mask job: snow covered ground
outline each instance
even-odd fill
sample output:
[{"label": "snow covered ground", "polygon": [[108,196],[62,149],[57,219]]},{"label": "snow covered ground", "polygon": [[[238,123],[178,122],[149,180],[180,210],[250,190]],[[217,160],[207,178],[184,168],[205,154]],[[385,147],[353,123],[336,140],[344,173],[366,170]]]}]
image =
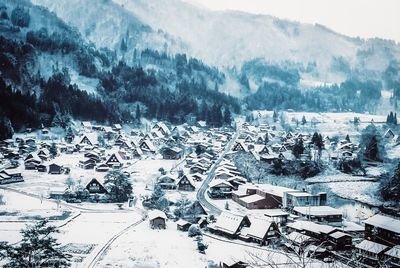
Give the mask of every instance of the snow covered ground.
[{"label": "snow covered ground", "polygon": [[[258,245],[226,240],[220,237],[208,236],[204,236],[204,241],[208,246],[206,254],[202,254],[197,251],[197,243],[194,239],[187,236],[187,232],[178,231],[174,222],[168,222],[166,230],[152,230],[147,220],[115,241],[103,259],[98,263],[97,267],[145,267],[151,268],[162,267],[166,268],[187,267],[206,267],[211,263],[217,264],[222,260],[242,260],[250,262],[254,262],[254,256],[259,256],[266,260],[270,259],[280,267],[291,267],[290,262],[286,256],[281,252],[272,251],[270,248],[256,246]],[[324,267],[324,264],[318,262],[310,265],[310,267]]]}]

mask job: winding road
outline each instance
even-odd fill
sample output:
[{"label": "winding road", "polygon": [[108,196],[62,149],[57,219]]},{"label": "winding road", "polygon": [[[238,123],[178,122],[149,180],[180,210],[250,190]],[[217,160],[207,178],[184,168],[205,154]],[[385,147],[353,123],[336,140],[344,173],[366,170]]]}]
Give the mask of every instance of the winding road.
[{"label": "winding road", "polygon": [[222,210],[208,201],[205,195],[209,184],[214,177],[215,176],[215,172],[221,162],[226,154],[230,151],[239,135],[240,131],[240,128],[238,128],[218,158],[209,171],[209,172],[206,178],[203,182],[197,193],[197,198],[198,200],[201,204],[202,205],[209,210],[211,214],[215,214],[217,215],[221,214]]}]

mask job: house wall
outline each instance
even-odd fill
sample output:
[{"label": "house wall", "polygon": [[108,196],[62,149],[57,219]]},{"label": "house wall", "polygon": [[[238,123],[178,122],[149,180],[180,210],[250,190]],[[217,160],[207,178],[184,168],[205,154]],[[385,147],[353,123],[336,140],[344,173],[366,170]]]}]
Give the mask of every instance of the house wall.
[{"label": "house wall", "polygon": [[365,224],[365,231],[364,235],[366,239],[382,244],[389,246],[397,245],[400,244],[400,233],[398,233],[383,229],[378,227],[374,228],[374,226],[367,224]]}]

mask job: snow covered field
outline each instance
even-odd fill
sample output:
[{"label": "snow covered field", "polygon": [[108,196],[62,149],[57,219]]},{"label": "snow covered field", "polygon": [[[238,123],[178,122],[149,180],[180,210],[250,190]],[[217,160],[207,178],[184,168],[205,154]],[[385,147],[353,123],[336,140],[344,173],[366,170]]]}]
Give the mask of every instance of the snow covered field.
[{"label": "snow covered field", "polygon": [[[99,262],[97,267],[143,267],[154,268],[161,267],[165,268],[188,267],[207,267],[207,265],[212,263],[217,264],[222,260],[232,260],[236,261],[240,260],[254,262],[254,256],[261,257],[272,262],[276,263],[278,267],[291,267],[290,262],[286,256],[281,252],[272,251],[270,248],[262,247],[238,241],[235,242],[218,237],[217,239],[212,236],[204,236],[204,242],[209,246],[205,254],[199,253],[196,248],[197,243],[194,239],[187,236],[187,232],[178,231],[174,222],[168,222],[166,230],[154,230],[149,227],[148,221],[144,222],[128,232],[122,237],[118,238],[109,250],[104,258]],[[317,262],[308,267],[329,267],[325,264]]]}]

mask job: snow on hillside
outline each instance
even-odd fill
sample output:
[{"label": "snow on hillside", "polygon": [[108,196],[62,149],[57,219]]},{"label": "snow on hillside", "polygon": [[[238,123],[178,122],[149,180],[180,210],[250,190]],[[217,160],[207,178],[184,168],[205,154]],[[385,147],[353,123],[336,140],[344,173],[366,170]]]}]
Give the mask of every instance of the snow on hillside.
[{"label": "snow on hillside", "polygon": [[[194,55],[204,59],[209,63],[218,66],[231,65],[239,65],[247,60],[260,57],[277,62],[287,60],[303,63],[306,67],[308,62],[316,62],[321,78],[325,81],[337,81],[336,73],[331,78],[331,60],[335,57],[342,57],[355,67],[366,67],[372,70],[383,70],[392,56],[399,57],[400,53],[398,45],[375,42],[364,42],[346,37],[336,33],[322,26],[293,22],[264,15],[256,15],[234,11],[213,11],[178,0],[155,0],[151,1],[141,0],[114,0],[142,21],[155,29],[161,29],[177,37],[190,44]],[[365,61],[359,62],[359,50],[367,53],[369,58]],[[387,53],[389,46],[394,52]],[[373,53],[368,55],[372,48]]]},{"label": "snow on hillside", "polygon": [[177,48],[185,48],[185,45],[181,43],[178,39],[172,39],[167,33],[160,31],[154,31],[148,26],[126,11],[119,5],[107,0],[98,1],[94,0],[83,1],[77,0],[60,0],[56,1],[50,0],[32,0],[33,4],[45,6],[51,11],[55,12],[59,17],[74,27],[76,27],[87,41],[94,43],[98,48],[105,47],[118,50],[121,44],[123,38],[127,40],[128,50],[132,52],[125,58],[129,58],[133,55],[133,49],[137,49],[154,48],[160,50],[164,50],[165,46],[173,52],[177,52]]},{"label": "snow on hillside", "polygon": [[[118,51],[123,38],[128,38],[128,52],[124,55],[128,59],[132,58],[133,49],[143,49],[148,47],[171,53],[183,52],[201,59],[207,63],[221,68],[235,66],[239,67],[246,61],[257,58],[262,58],[275,63],[289,61],[302,64],[306,69],[309,64],[317,67],[303,74],[305,80],[336,83],[344,80],[347,74],[331,66],[336,59],[354,69],[366,70],[365,75],[373,75],[377,78],[393,58],[400,58],[400,46],[393,42],[374,39],[366,41],[347,37],[334,32],[321,25],[304,24],[280,19],[266,15],[257,15],[235,11],[213,11],[179,0],[90,0],[86,1],[72,0],[31,0],[36,4],[46,6],[64,20],[78,29],[86,40],[95,43],[97,47],[106,47]],[[237,91],[233,89],[233,95],[237,95]]]}]

